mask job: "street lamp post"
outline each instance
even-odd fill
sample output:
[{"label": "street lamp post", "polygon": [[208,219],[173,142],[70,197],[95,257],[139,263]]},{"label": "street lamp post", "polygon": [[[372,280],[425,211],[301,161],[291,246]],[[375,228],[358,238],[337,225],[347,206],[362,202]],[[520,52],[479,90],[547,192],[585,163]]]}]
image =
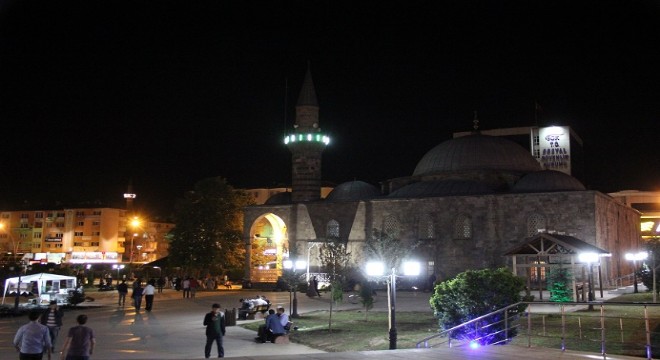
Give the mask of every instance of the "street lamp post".
[{"label": "street lamp post", "polygon": [[594,253],[580,253],[579,256],[579,261],[587,263],[589,268],[588,281],[589,285],[588,290],[588,301],[589,303],[588,310],[594,310],[592,302],[595,300],[595,296],[594,292],[595,290],[593,284],[593,263],[598,261],[598,254]]},{"label": "street lamp post", "polygon": [[[391,274],[387,275],[388,302],[389,308],[388,316],[389,318],[389,349],[394,351],[397,347],[396,308],[396,268],[391,268]],[[371,262],[367,264],[366,273],[370,276],[383,276],[384,274],[385,265],[380,262]],[[419,263],[415,262],[404,262],[403,270],[403,274],[415,276],[419,275],[420,271]]]},{"label": "street lamp post", "polygon": [[113,263],[112,268],[117,270],[117,281],[119,281],[120,277],[120,270],[123,269],[124,269],[125,265],[121,264],[114,264]]},{"label": "street lamp post", "polygon": [[636,253],[626,253],[625,255],[625,259],[631,261],[633,261],[633,273],[634,283],[633,285],[634,289],[634,293],[638,293],[637,269],[637,261],[640,260],[644,260],[648,257],[648,253],[646,252],[638,252]]},{"label": "street lamp post", "polygon": [[136,216],[134,216],[131,221],[130,224],[133,230],[132,232],[130,253],[129,264],[132,264],[133,260],[134,248],[134,243],[135,237],[139,235],[136,233],[136,229],[138,229],[141,223],[140,219]]},{"label": "street lamp post", "polygon": [[293,285],[290,284],[290,292],[293,291],[293,299],[291,300],[292,304],[291,309],[291,318],[298,318],[299,314],[297,312],[297,306],[298,302],[297,297],[297,288],[298,280],[296,270],[304,269],[308,264],[303,260],[291,261],[293,260],[284,260],[283,263],[283,268],[287,270],[291,270],[293,273]]}]

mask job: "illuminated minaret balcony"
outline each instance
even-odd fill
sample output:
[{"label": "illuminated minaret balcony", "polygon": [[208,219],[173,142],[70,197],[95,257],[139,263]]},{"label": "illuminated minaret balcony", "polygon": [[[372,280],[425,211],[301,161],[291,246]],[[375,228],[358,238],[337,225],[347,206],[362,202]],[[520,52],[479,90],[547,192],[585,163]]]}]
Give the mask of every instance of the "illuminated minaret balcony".
[{"label": "illuminated minaret balcony", "polygon": [[284,139],[284,144],[288,145],[291,143],[299,142],[302,143],[306,142],[309,143],[322,143],[327,146],[330,142],[330,137],[321,133],[294,133],[287,135]]}]

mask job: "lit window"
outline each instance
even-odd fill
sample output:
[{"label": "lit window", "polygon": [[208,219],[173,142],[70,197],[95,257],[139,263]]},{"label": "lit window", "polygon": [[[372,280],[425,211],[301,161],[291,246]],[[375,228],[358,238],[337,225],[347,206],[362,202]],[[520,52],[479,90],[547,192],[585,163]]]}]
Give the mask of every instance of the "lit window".
[{"label": "lit window", "polygon": [[642,222],[641,225],[641,231],[644,232],[652,231],[652,230],[654,226],[654,222],[652,221],[648,221],[646,222]]}]

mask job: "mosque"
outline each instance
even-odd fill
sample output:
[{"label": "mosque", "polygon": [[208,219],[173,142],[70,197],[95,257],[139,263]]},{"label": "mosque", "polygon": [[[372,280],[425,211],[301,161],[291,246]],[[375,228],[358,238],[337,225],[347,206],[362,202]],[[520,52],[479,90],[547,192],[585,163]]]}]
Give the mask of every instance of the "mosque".
[{"label": "mosque", "polygon": [[[441,281],[469,269],[508,267],[521,276],[525,276],[532,287],[542,287],[547,266],[560,264],[571,267],[577,280],[584,278],[585,270],[596,270],[595,279],[601,288],[632,272],[632,264],[625,260],[623,254],[641,249],[639,212],[598,191],[587,190],[579,180],[563,172],[546,169],[523,147],[503,137],[485,135],[476,130],[471,134],[446,141],[429,150],[419,161],[412,174],[382,181],[379,187],[357,180],[339,184],[324,198],[320,197],[322,153],[330,138],[321,131],[317,98],[311,75],[308,69],[297,103],[295,123],[285,142],[292,154],[292,191],[274,195],[263,204],[245,208],[243,235],[247,252],[245,276],[255,282],[274,282],[281,273],[284,260],[304,260],[307,274],[323,272],[318,257],[318,245],[331,238],[346,243],[356,268],[363,268],[366,262],[364,248],[365,242],[376,230],[400,239],[404,244],[420,243],[411,256],[422,265],[422,279],[434,274]],[[272,257],[269,267],[252,261],[254,248],[265,248]],[[578,256],[586,252],[597,255],[587,262]]]}]

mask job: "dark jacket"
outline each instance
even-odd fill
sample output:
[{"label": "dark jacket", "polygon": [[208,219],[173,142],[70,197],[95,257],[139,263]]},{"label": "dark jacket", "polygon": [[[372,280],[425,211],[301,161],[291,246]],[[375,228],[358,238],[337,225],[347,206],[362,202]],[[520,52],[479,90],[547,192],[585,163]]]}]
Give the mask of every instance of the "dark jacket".
[{"label": "dark jacket", "polygon": [[131,297],[133,298],[137,298],[142,297],[143,293],[143,288],[138,286],[139,287],[134,288]]},{"label": "dark jacket", "polygon": [[126,283],[124,282],[119,284],[118,284],[116,288],[119,293],[128,293],[128,287]]},{"label": "dark jacket", "polygon": [[[60,327],[62,326],[62,322],[63,312],[61,309],[57,308],[54,312],[55,316],[55,321],[57,326]],[[41,316],[40,320],[40,324],[47,325],[48,318],[51,311],[52,311],[50,307],[45,310]]]},{"label": "dark jacket", "polygon": [[[212,312],[208,312],[205,316],[203,323],[204,326],[206,326],[206,335],[208,336],[215,337],[219,335],[216,330],[213,321],[213,316],[216,315]],[[224,315],[221,313],[216,314],[219,318],[219,324],[221,335],[224,336],[225,334],[225,322]]]}]

